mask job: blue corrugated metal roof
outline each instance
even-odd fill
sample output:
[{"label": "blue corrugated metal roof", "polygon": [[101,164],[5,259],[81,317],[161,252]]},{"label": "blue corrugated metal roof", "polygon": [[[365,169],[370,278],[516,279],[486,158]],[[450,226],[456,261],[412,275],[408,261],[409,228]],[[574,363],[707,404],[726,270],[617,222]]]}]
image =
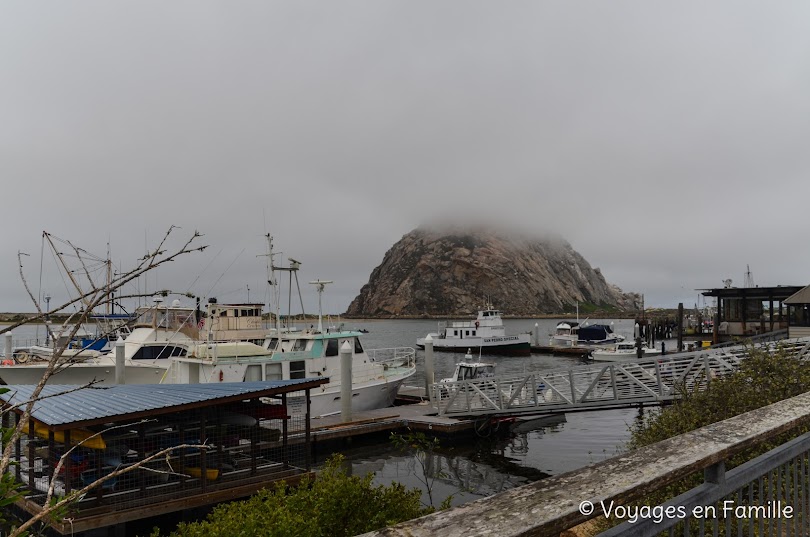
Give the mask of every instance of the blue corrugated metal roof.
[{"label": "blue corrugated metal roof", "polygon": [[[247,398],[257,393],[272,391],[295,391],[295,386],[327,379],[297,379],[282,381],[194,384],[140,385],[118,385],[83,388],[67,385],[46,385],[34,406],[32,418],[52,427],[94,420],[110,419],[119,416],[223,399],[242,396]],[[30,400],[35,385],[8,385],[9,392],[0,395],[0,400],[12,405],[23,404]]]}]

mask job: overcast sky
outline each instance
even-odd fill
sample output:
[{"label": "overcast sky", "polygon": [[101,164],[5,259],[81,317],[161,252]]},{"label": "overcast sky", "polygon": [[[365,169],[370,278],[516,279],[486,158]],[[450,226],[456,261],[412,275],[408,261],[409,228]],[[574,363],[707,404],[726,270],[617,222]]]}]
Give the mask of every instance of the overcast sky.
[{"label": "overcast sky", "polygon": [[[810,249],[806,248],[810,178],[810,3],[749,1],[609,2],[348,1],[106,2],[3,2],[0,8],[0,311],[32,310],[17,274],[16,251],[22,250],[35,293],[38,289],[42,229],[103,256],[109,240],[115,264],[129,266],[172,225],[179,225],[178,240],[199,229],[210,248],[152,276],[148,288],[167,287],[232,301],[265,299],[264,233],[274,235],[277,249],[303,262],[300,275],[308,310],[317,302],[307,281],[320,277],[336,281],[323,296],[326,311],[343,312],[387,251],[401,236],[428,220],[486,217],[536,233],[558,232],[612,283],[645,294],[647,306],[692,305],[700,288],[720,287],[725,277],[742,286],[747,263],[758,285],[810,284]],[[68,293],[51,257],[45,254],[42,289],[60,300]]]}]

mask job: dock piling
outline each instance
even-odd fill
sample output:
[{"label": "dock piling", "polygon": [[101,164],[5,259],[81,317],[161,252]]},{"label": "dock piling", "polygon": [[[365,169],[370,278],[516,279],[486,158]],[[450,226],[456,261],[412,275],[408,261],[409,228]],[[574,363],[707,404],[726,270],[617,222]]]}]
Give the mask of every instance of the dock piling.
[{"label": "dock piling", "polygon": [[125,384],[125,344],[122,338],[120,336],[115,343],[115,384]]},{"label": "dock piling", "polygon": [[352,348],[346,340],[339,350],[341,365],[341,418],[343,422],[350,422],[352,419]]},{"label": "dock piling", "polygon": [[4,358],[8,360],[13,360],[12,333],[8,331],[5,335],[5,351]]}]

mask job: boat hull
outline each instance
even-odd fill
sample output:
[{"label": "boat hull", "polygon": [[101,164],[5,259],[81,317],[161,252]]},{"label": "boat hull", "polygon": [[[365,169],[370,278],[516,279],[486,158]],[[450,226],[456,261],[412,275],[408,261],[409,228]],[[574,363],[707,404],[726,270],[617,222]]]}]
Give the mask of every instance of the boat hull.
[{"label": "boat hull", "polygon": [[[55,374],[48,380],[48,384],[71,385],[82,385],[94,380],[99,384],[108,385],[115,384],[115,363],[75,363]],[[0,379],[3,383],[11,385],[22,384],[37,384],[45,371],[45,366],[37,364],[16,364],[12,365],[0,366]],[[158,384],[166,371],[166,366],[143,364],[135,364],[125,366],[125,383],[130,384]]]},{"label": "boat hull", "polygon": [[[396,398],[399,389],[403,382],[412,375],[407,375],[397,379],[371,383],[353,387],[352,392],[352,412],[359,412],[392,406]],[[313,389],[310,395],[312,418],[323,417],[336,414],[341,411],[341,394],[339,389],[328,389],[320,393]]]},{"label": "boat hull", "polygon": [[[634,352],[629,353],[625,352],[619,352],[604,350],[596,350],[591,353],[591,357],[594,361],[615,362],[637,360],[637,354]],[[661,351],[656,349],[645,349],[642,359],[655,357],[661,355]]]},{"label": "boat hull", "polygon": [[[525,356],[530,355],[531,351],[530,343],[526,341],[486,344],[457,341],[438,339],[433,339],[433,350],[447,352],[467,352],[468,350],[476,354],[479,349],[481,354],[492,354],[514,356]],[[424,339],[417,340],[417,345],[420,349],[424,349]]]}]

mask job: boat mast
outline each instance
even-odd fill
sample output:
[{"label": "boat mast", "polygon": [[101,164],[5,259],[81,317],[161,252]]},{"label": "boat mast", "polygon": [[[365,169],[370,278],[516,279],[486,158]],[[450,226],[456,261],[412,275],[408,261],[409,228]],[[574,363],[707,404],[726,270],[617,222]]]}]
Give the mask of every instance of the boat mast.
[{"label": "boat mast", "polygon": [[43,235],[47,240],[57,258],[79,294],[81,300],[85,307],[89,309],[90,303],[89,298],[83,296],[84,293],[81,287],[74,277],[72,272],[66,264],[61,254],[54,244],[49,233],[43,231]]},{"label": "boat mast", "polygon": [[280,313],[279,309],[280,297],[275,275],[275,267],[272,260],[273,252],[273,237],[268,233],[264,236],[266,236],[268,251],[266,255],[267,259],[267,284],[273,288],[272,298],[275,303],[275,322],[276,336],[280,335]]},{"label": "boat mast", "polygon": [[318,279],[318,280],[308,282],[311,284],[316,285],[316,289],[318,293],[318,299],[319,303],[318,308],[319,313],[318,318],[318,332],[323,333],[322,320],[322,294],[324,290],[326,284],[334,283],[333,281],[323,280]]}]

